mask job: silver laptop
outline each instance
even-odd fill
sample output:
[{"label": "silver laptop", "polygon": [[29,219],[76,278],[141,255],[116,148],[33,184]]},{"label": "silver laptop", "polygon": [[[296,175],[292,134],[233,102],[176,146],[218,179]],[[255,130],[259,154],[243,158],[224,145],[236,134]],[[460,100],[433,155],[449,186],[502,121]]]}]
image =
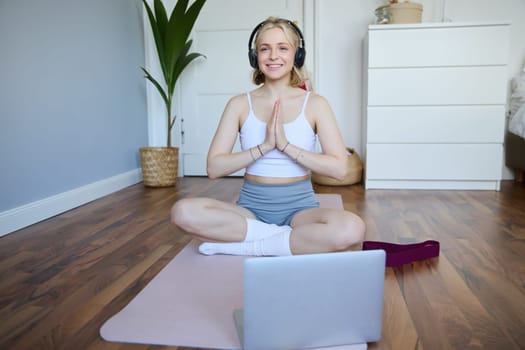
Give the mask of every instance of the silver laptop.
[{"label": "silver laptop", "polygon": [[243,349],[248,350],[296,349],[313,348],[372,342],[379,340],[381,333],[385,266],[385,252],[381,250],[317,254],[282,257],[262,257],[246,259],[244,263],[244,302],[242,310],[235,310],[234,316]]}]

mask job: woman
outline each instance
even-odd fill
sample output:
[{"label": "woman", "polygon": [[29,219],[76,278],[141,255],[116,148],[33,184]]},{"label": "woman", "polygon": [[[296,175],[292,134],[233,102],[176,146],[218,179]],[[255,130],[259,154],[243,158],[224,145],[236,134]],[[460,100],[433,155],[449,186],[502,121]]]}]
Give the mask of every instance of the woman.
[{"label": "woman", "polygon": [[[171,216],[173,223],[194,237],[204,242],[199,247],[200,252],[207,255],[220,254],[274,256],[342,251],[362,242],[365,229],[363,221],[356,215],[344,210],[320,208],[313,191],[310,179],[310,171],[340,179],[346,176],[348,155],[331,108],[324,98],[299,87],[305,80],[303,69],[305,51],[302,33],[291,21],[270,17],[255,28],[250,38],[249,47],[250,64],[254,67],[253,82],[260,87],[246,94],[235,96],[227,103],[209,150],[207,164],[208,175],[211,179],[228,175],[246,167],[243,185],[237,203],[228,203],[209,198],[188,198],[179,200],[172,208]],[[242,151],[232,154],[233,146],[239,133]],[[322,154],[315,152],[316,135],[323,150]],[[255,36],[255,47],[252,49],[252,40]]]}]

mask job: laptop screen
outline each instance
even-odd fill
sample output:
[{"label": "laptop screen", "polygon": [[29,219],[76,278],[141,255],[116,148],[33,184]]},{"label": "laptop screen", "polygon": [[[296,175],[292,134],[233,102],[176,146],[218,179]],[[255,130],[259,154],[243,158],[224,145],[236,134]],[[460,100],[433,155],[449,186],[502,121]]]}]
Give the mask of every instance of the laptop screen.
[{"label": "laptop screen", "polygon": [[362,251],[303,255],[296,256],[248,258],[244,263],[244,310],[235,315],[239,328],[243,322],[241,333],[241,342],[246,350],[259,349],[296,349],[368,343],[379,340],[381,332],[385,265],[385,252],[381,250]]}]

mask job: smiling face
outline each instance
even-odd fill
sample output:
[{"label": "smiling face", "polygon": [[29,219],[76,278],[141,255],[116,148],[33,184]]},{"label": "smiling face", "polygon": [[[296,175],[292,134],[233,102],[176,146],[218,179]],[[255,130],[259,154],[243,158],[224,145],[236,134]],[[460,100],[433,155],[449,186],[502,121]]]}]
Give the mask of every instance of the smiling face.
[{"label": "smiling face", "polygon": [[286,36],[284,31],[279,26],[262,31],[258,36],[257,41],[257,57],[259,68],[266,77],[268,79],[277,80],[286,77],[288,80],[294,65],[295,51],[295,47]]}]

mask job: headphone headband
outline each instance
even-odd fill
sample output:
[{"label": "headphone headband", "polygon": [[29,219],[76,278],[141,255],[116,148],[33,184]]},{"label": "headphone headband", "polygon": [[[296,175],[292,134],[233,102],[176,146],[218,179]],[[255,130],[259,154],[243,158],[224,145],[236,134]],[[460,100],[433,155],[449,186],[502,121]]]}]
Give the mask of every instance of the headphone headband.
[{"label": "headphone headband", "polygon": [[[297,68],[301,68],[304,64],[306,52],[304,46],[304,38],[302,33],[298,26],[291,21],[286,19],[286,23],[291,26],[299,37],[299,44],[296,50],[294,64]],[[252,32],[249,39],[248,48],[248,53],[250,64],[253,68],[258,68],[257,57],[257,48],[252,47],[254,38],[258,32],[268,21],[266,20],[257,25]]]}]

